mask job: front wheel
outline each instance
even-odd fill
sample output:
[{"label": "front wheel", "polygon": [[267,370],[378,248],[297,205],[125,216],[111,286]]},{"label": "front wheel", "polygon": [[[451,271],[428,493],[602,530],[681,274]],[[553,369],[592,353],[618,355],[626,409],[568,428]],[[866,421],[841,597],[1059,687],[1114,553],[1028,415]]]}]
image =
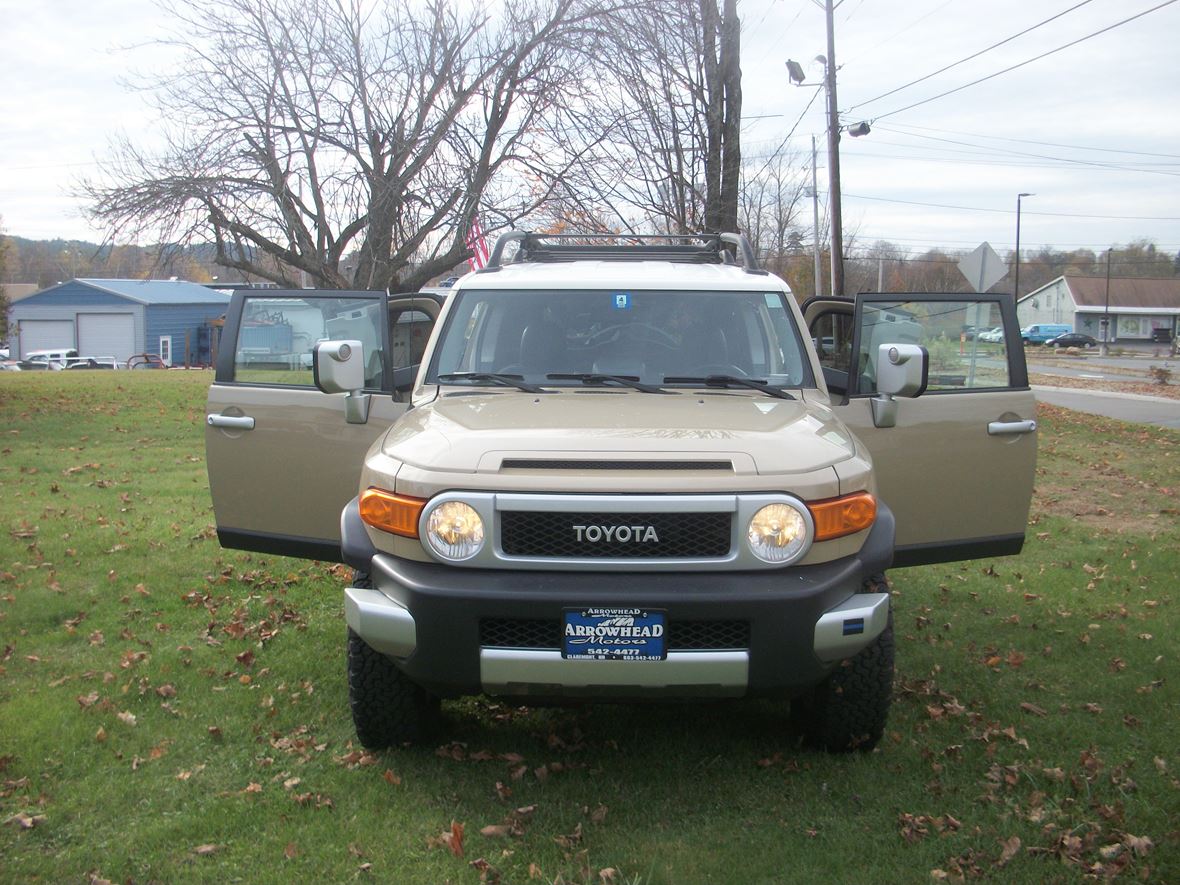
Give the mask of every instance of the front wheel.
[{"label": "front wheel", "polygon": [[389,658],[373,649],[349,628],[348,635],[348,681],[350,706],[356,732],[361,744],[368,749],[382,749],[406,742],[415,742],[430,735],[438,721],[439,700],[408,679]]},{"label": "front wheel", "polygon": [[[868,751],[874,748],[883,735],[891,702],[894,670],[894,643],[892,611],[886,627],[873,643],[854,656],[841,662],[829,676],[807,696],[794,702],[795,710],[802,723],[806,742],[811,746],[831,752]],[[884,592],[884,576],[870,582],[865,588],[873,592]]]},{"label": "front wheel", "polygon": [[[349,700],[356,733],[362,745],[369,749],[382,749],[406,742],[414,742],[429,736],[438,724],[440,700],[406,677],[390,658],[372,648],[349,627],[348,632],[347,663]],[[353,579],[354,586],[372,586],[367,576],[358,572]]]}]

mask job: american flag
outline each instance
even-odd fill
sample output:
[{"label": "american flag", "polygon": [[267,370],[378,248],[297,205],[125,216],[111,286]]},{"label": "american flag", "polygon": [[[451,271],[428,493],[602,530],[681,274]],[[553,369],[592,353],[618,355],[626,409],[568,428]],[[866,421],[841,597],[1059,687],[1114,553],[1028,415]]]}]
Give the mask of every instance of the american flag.
[{"label": "american flag", "polygon": [[490,255],[486,240],[479,221],[478,216],[472,219],[465,244],[473,252],[472,257],[467,260],[472,270],[479,270],[486,266]]}]

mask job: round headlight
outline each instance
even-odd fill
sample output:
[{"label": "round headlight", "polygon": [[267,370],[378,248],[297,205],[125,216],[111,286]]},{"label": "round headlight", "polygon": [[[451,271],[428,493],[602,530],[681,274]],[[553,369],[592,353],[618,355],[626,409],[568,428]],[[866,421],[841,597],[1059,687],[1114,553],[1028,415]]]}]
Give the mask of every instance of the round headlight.
[{"label": "round headlight", "polygon": [[462,561],[476,555],[482,548],[485,536],[483,522],[476,510],[469,505],[459,501],[447,501],[431,510],[426,523],[426,536],[431,547],[441,558],[453,561]]},{"label": "round headlight", "polygon": [[773,503],[763,507],[754,514],[748,525],[747,538],[750,549],[759,559],[769,563],[785,563],[793,560],[802,554],[810,543],[810,530],[809,521],[802,511],[786,503]]}]

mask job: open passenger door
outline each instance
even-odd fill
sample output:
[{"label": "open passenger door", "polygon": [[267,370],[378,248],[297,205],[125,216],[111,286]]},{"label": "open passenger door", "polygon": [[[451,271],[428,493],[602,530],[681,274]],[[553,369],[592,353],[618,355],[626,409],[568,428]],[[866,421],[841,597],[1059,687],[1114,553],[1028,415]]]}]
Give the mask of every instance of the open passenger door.
[{"label": "open passenger door", "polygon": [[[810,301],[803,309],[816,343],[835,412],[871,452],[880,499],[892,510],[897,523],[895,565],[902,566],[1018,553],[1023,545],[1032,491],[1036,456],[1035,399],[1029,385],[1014,303],[1009,295],[872,293],[859,295],[855,302],[834,299]],[[895,426],[876,426],[872,401],[877,394],[874,359],[881,344],[913,344],[925,347],[930,357],[927,391],[914,399],[897,400]],[[1004,328],[1004,340],[994,343],[979,341],[976,330]]]}]

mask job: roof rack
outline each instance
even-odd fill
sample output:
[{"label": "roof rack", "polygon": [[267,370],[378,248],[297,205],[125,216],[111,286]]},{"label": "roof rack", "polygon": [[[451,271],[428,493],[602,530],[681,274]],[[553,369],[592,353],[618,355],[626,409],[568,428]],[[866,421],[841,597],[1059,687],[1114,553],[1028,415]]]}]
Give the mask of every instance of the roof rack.
[{"label": "roof rack", "polygon": [[736,233],[715,233],[676,235],[590,234],[540,234],[529,231],[508,231],[498,238],[487,264],[479,273],[494,273],[502,268],[505,248],[514,241],[519,246],[512,263],[529,262],[560,262],[580,260],[629,261],[659,260],[686,263],[737,263],[727,247],[732,245],[746,273],[766,275],[767,271],[759,268],[752,246],[744,235]]}]

